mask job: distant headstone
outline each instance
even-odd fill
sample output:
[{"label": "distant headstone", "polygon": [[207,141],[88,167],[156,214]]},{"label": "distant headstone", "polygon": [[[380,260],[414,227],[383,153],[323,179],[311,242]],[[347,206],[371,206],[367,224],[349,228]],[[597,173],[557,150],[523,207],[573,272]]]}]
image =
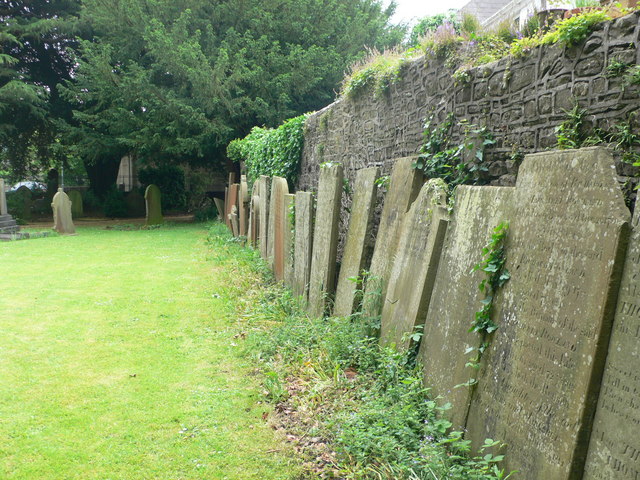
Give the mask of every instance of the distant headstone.
[{"label": "distant headstone", "polygon": [[640,203],[636,201],[631,236],[626,258],[617,304],[597,409],[593,425],[583,480],[635,480],[640,479],[640,402]]},{"label": "distant headstone", "polygon": [[340,316],[348,316],[353,312],[356,295],[357,284],[351,279],[359,277],[369,254],[368,236],[375,205],[377,187],[375,183],[380,171],[377,167],[358,170],[354,187],[354,194],[345,245],[336,292],[333,315]]},{"label": "distant headstone", "polygon": [[294,231],[295,227],[294,218],[295,194],[286,194],[284,207],[285,213],[284,246],[284,282],[288,287],[293,288],[294,278]]},{"label": "distant headstone", "polygon": [[32,218],[33,192],[27,187],[23,185],[18,188],[13,194],[17,200],[13,203],[15,211],[14,210],[13,215],[23,220],[29,220]]},{"label": "distant headstone", "polygon": [[145,200],[143,196],[140,192],[139,188],[133,188],[131,191],[125,194],[125,200],[127,207],[127,215],[130,217],[140,217],[144,216],[146,211]]},{"label": "distant headstone", "polygon": [[268,256],[268,232],[269,210],[269,200],[271,189],[271,178],[267,176],[261,175],[259,179],[259,212],[260,216],[259,223],[259,242],[260,252],[263,259],[267,260]]},{"label": "distant headstone", "polygon": [[83,209],[83,202],[81,193],[77,190],[71,190],[68,194],[69,199],[72,203],[72,208],[71,206],[72,214],[73,218],[78,218],[84,216]]},{"label": "distant headstone", "polygon": [[401,236],[394,263],[390,273],[386,296],[383,305],[381,321],[381,343],[389,345],[394,344],[400,349],[407,349],[410,345],[409,335],[414,332],[416,326],[424,322],[429,304],[442,250],[442,246],[448,223],[447,198],[447,185],[440,179],[431,179],[423,186],[419,195],[406,215],[401,232]]},{"label": "distant headstone", "polygon": [[218,214],[218,218],[219,220],[224,221],[223,217],[225,210],[225,204],[224,200],[217,198],[214,197],[214,203],[216,207]]},{"label": "distant headstone", "polygon": [[305,303],[307,301],[308,289],[311,267],[311,257],[313,242],[314,208],[314,199],[312,193],[299,191],[295,195],[295,225],[294,268],[294,282],[293,291],[295,295],[302,298]]},{"label": "distant headstone", "polygon": [[363,314],[368,317],[375,317],[381,314],[382,300],[386,297],[386,287],[392,264],[399,241],[401,225],[405,214],[417,196],[423,183],[423,176],[420,170],[413,168],[416,157],[406,157],[395,160],[390,179],[388,190],[385,197],[369,272],[363,304]]},{"label": "distant headstone", "polygon": [[269,222],[268,243],[269,261],[277,281],[284,281],[284,234],[286,226],[288,212],[286,211],[285,200],[285,195],[289,193],[287,181],[283,177],[274,176],[272,179],[269,214]]},{"label": "distant headstone", "polygon": [[243,236],[247,236],[248,232],[248,218],[249,214],[248,209],[248,205],[250,200],[249,189],[247,181],[246,175],[241,175],[241,180],[239,190],[238,204],[239,212],[239,235]]},{"label": "distant headstone", "polygon": [[72,218],[72,206],[69,198],[62,188],[59,188],[57,193],[55,194],[51,205],[53,213],[54,221],[53,229],[60,234],[64,234],[71,235],[76,233]]},{"label": "distant headstone", "polygon": [[239,191],[239,184],[233,184],[229,187],[228,196],[228,204],[226,205],[227,211],[227,216],[226,220],[229,228],[234,237],[237,236],[237,228],[234,234],[233,225],[231,219],[231,215],[235,214],[237,218],[237,203]]},{"label": "distant headstone", "polygon": [[339,165],[325,165],[320,168],[316,217],[313,238],[313,247],[308,299],[308,310],[310,315],[314,317],[321,317],[325,312],[328,305],[329,298],[334,292],[337,261],[338,223],[341,205],[341,199],[343,184],[343,167]]},{"label": "distant headstone", "polygon": [[[475,354],[483,341],[477,333],[468,332],[484,297],[477,287],[485,277],[484,272],[478,271],[472,273],[473,267],[482,260],[482,250],[488,242],[495,227],[502,222],[509,221],[512,215],[511,210],[514,189],[510,187],[482,187],[458,186],[455,195],[455,205],[448,228],[425,322],[419,357],[424,365],[425,385],[431,389],[432,395],[441,397],[443,403],[452,403],[452,408],[446,413],[455,430],[464,431],[471,390],[465,387],[454,388],[469,381],[475,370],[465,366],[471,356]],[[475,350],[465,354],[470,347]]]},{"label": "distant headstone", "polygon": [[496,308],[497,330],[482,358],[482,364],[469,412],[467,427],[472,445],[477,449],[487,437],[507,442],[505,469],[522,471],[529,480],[561,480],[579,478],[584,465],[601,374],[605,360],[628,233],[629,212],[618,183],[613,159],[604,147],[529,154],[520,167],[516,186],[515,207],[507,249],[507,267],[513,277],[504,287]]},{"label": "distant headstone", "polygon": [[0,179],[0,215],[7,215],[7,206],[5,190],[5,183],[4,179]]},{"label": "distant headstone", "polygon": [[153,225],[162,224],[164,220],[163,219],[161,203],[161,192],[158,186],[151,184],[146,188],[144,197],[146,204],[146,225]]}]

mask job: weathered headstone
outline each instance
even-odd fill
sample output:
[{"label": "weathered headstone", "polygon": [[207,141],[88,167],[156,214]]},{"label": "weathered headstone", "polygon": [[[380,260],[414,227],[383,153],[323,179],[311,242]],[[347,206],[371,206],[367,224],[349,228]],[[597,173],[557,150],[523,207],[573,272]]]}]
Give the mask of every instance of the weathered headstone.
[{"label": "weathered headstone", "polygon": [[516,186],[515,205],[507,248],[507,267],[513,278],[504,286],[496,307],[497,330],[482,358],[480,371],[470,407],[467,427],[473,447],[478,448],[487,437],[507,442],[505,469],[522,471],[529,480],[562,479],[581,479],[598,391],[607,350],[628,233],[629,212],[618,184],[613,159],[603,147],[535,154],[527,156],[520,168]]},{"label": "weathered headstone", "polygon": [[0,215],[7,215],[7,207],[5,189],[5,183],[4,179],[0,179]]},{"label": "weathered headstone", "polygon": [[284,258],[285,252],[284,239],[284,235],[288,213],[285,204],[285,195],[289,193],[287,181],[283,177],[274,176],[272,179],[269,214],[268,249],[268,259],[277,281],[284,281]]},{"label": "weathered headstone", "polygon": [[231,213],[229,215],[229,219],[232,226],[232,233],[234,237],[238,237],[239,233],[238,216],[237,211],[237,207],[236,205],[232,205],[231,209]]},{"label": "weathered headstone", "polygon": [[131,217],[140,217],[145,215],[146,208],[145,205],[145,200],[143,196],[140,192],[138,188],[135,188],[129,192],[125,196],[125,201],[127,205],[127,215]]},{"label": "weathered headstone", "polygon": [[241,180],[239,190],[238,202],[239,214],[239,235],[243,236],[247,236],[248,224],[248,205],[250,198],[248,185],[246,175],[241,175]]},{"label": "weathered headstone", "polygon": [[324,314],[328,305],[329,297],[334,293],[336,272],[338,235],[338,221],[340,212],[343,183],[343,167],[339,165],[325,165],[320,168],[316,217],[313,238],[313,246],[308,299],[308,310],[311,316],[320,317]]},{"label": "weathered headstone", "polygon": [[360,276],[369,252],[368,237],[369,230],[375,205],[377,187],[375,182],[379,174],[379,168],[372,168],[362,169],[357,172],[354,188],[354,194],[343,256],[339,276],[333,313],[337,316],[349,316],[353,311],[358,286],[351,278]]},{"label": "weathered headstone", "polygon": [[597,409],[593,425],[583,480],[640,480],[640,397],[640,204],[636,200],[631,236],[626,258],[617,304]]},{"label": "weathered headstone", "polygon": [[294,245],[295,225],[294,218],[295,198],[295,194],[286,194],[284,207],[285,213],[284,244],[284,282],[288,287],[293,288],[294,276]]},{"label": "weathered headstone", "polygon": [[237,202],[239,190],[239,184],[233,184],[229,187],[228,196],[228,204],[226,205],[227,211],[227,220],[229,228],[234,237],[237,236],[237,229],[235,234],[234,232],[231,214],[232,216],[235,212],[236,217],[237,215]]},{"label": "weathered headstone", "polygon": [[258,209],[260,217],[259,222],[259,242],[260,252],[263,259],[267,260],[268,256],[268,232],[269,210],[269,199],[271,188],[271,177],[261,175],[259,179],[259,207]]},{"label": "weathered headstone", "polygon": [[383,305],[381,321],[381,342],[388,345],[393,344],[402,350],[410,346],[409,335],[413,333],[417,325],[423,323],[427,312],[442,250],[442,246],[448,223],[447,198],[447,185],[440,179],[431,179],[423,186],[419,195],[408,212],[402,225],[401,236],[394,263],[390,273],[386,296]]},{"label": "weathered headstone", "polygon": [[76,233],[72,218],[72,206],[69,198],[62,188],[59,188],[57,193],[54,195],[51,206],[53,211],[54,223],[53,229],[60,234],[72,235]]},{"label": "weathered headstone", "polygon": [[[249,232],[249,241],[250,245],[254,248],[258,248],[258,240],[259,230],[260,214],[259,209],[260,201],[260,196],[254,193],[251,200],[250,209]],[[254,192],[258,192],[258,189],[254,187]]]},{"label": "weathered headstone", "polygon": [[380,219],[375,245],[366,286],[366,292],[363,301],[363,312],[366,317],[375,317],[381,314],[382,300],[386,297],[386,287],[392,264],[399,241],[400,229],[404,215],[417,196],[423,183],[423,176],[420,170],[413,168],[416,157],[407,157],[397,159],[394,164]]},{"label": "weathered headstone", "polygon": [[224,222],[227,227],[231,232],[231,225],[228,216],[230,212],[229,209],[229,196],[230,186],[226,186],[225,188],[224,205],[224,209],[221,215]]},{"label": "weathered headstone", "polygon": [[72,203],[71,209],[73,218],[78,218],[83,216],[83,203],[82,196],[80,192],[76,190],[71,190],[68,194],[69,199]]},{"label": "weathered headstone", "polygon": [[470,389],[454,387],[467,382],[476,371],[465,366],[470,355],[478,352],[464,353],[470,348],[477,349],[482,342],[478,335],[468,331],[484,297],[477,287],[485,275],[480,270],[471,274],[472,268],[482,260],[482,250],[490,238],[493,230],[497,225],[511,218],[511,204],[515,189],[507,187],[480,187],[458,186],[455,193],[455,205],[445,239],[425,323],[419,356],[424,366],[425,385],[431,389],[433,395],[441,397],[444,403],[452,403],[452,408],[446,413],[456,430],[463,430],[470,400]]},{"label": "weathered headstone", "polygon": [[299,191],[295,196],[295,225],[294,268],[294,284],[293,291],[295,295],[302,298],[305,303],[307,301],[308,289],[311,267],[311,261],[313,242],[314,210],[314,199],[312,193]]},{"label": "weathered headstone", "polygon": [[[225,201],[221,199],[217,198],[214,197],[214,203],[216,207],[218,215],[218,219],[222,221],[224,221],[223,217],[225,210]],[[228,195],[228,192],[225,194]]]},{"label": "weathered headstone", "polygon": [[12,211],[13,215],[23,220],[30,220],[32,216],[33,192],[27,187],[23,185],[18,188],[13,194],[16,199],[12,204],[15,211]]},{"label": "weathered headstone", "polygon": [[146,202],[146,225],[154,225],[163,223],[163,219],[161,201],[161,192],[158,186],[151,184],[146,188],[144,197]]}]

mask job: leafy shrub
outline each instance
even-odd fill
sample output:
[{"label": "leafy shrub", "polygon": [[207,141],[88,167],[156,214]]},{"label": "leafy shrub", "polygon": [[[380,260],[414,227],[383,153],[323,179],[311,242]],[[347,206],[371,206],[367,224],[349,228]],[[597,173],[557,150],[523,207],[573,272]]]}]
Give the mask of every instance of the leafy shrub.
[{"label": "leafy shrub", "polygon": [[351,73],[344,78],[343,82],[341,92],[346,98],[356,98],[368,90],[373,90],[375,94],[379,97],[387,93],[392,85],[398,81],[401,77],[401,72],[404,62],[409,58],[410,54],[403,54],[396,51],[388,51],[381,54],[375,50],[371,50],[365,59],[355,63],[351,68]]},{"label": "leafy shrub", "polygon": [[558,43],[567,47],[570,47],[585,39],[588,34],[593,30],[596,25],[611,18],[609,14],[602,10],[588,10],[586,11],[555,23],[552,29],[541,38],[542,43],[547,44]]},{"label": "leafy shrub", "polygon": [[251,184],[261,175],[285,177],[291,186],[297,178],[304,142],[304,123],[309,114],[305,114],[286,121],[276,129],[254,127],[248,135],[242,139],[233,140],[227,147],[227,156],[234,162],[244,161],[247,171],[248,178]]},{"label": "leafy shrub", "polygon": [[107,192],[103,205],[103,211],[105,216],[111,218],[124,218],[128,216],[128,209],[124,193],[120,191],[114,186]]},{"label": "leafy shrub", "polygon": [[162,195],[162,204],[163,210],[179,209],[185,209],[186,205],[185,177],[183,171],[180,167],[173,165],[164,165],[157,167],[146,167],[139,170],[138,175],[139,180],[145,188],[149,185],[154,184],[158,186]]},{"label": "leafy shrub", "polygon": [[[438,27],[444,23],[452,24],[457,31],[460,27],[459,22],[456,12],[451,11],[450,12],[438,14],[420,19],[412,29],[409,37],[408,46],[411,47],[417,47],[420,43],[421,38],[431,32],[435,31]],[[463,23],[468,18],[466,14],[463,18]]]},{"label": "leafy shrub", "polygon": [[541,44],[540,37],[535,36],[533,37],[525,37],[518,39],[514,40],[511,44],[509,53],[515,57],[519,58],[524,56],[531,52],[533,49]]},{"label": "leafy shrub", "polygon": [[203,222],[216,219],[217,218],[218,212],[214,202],[211,199],[207,198],[194,210],[194,220],[197,222]]}]

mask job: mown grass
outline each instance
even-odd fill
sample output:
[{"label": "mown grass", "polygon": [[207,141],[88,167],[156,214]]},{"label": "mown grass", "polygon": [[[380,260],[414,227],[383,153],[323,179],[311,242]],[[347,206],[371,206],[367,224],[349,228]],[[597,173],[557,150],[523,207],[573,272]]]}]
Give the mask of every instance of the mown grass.
[{"label": "mown grass", "polygon": [[206,230],[201,226],[177,226],[151,230],[123,231],[81,228],[76,237],[56,237],[0,244],[0,477],[16,479],[283,479],[295,476],[296,468],[284,445],[261,418],[270,409],[263,404],[251,363],[239,355],[234,334],[240,329],[236,306],[253,289],[260,288],[251,253],[229,244],[222,225],[212,229],[219,234],[206,245]]}]

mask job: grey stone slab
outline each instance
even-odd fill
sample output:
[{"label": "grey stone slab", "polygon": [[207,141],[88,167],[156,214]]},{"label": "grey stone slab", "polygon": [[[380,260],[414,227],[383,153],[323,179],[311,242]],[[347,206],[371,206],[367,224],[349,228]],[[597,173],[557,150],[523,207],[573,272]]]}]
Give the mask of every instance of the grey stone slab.
[{"label": "grey stone slab", "polygon": [[[238,208],[239,184],[234,184],[229,187],[228,193],[227,218],[229,226],[234,237],[238,237],[238,224],[237,226]],[[236,225],[234,230],[234,225],[232,219],[233,214],[236,218]]]},{"label": "grey stone slab", "polygon": [[146,188],[144,198],[145,196],[146,214],[146,225],[154,225],[163,223],[162,207],[161,202],[161,192],[158,186],[151,184]]},{"label": "grey stone slab", "polygon": [[[253,248],[257,248],[258,244],[259,224],[260,219],[259,208],[260,196],[254,193],[251,200],[250,204],[249,225],[248,239],[249,243]],[[258,192],[258,189],[254,187],[254,192]]]},{"label": "grey stone slab", "polygon": [[241,175],[241,177],[238,200],[239,217],[239,236],[248,236],[248,216],[249,218],[248,205],[250,200],[249,189],[247,181],[246,175]]},{"label": "grey stone slab", "polygon": [[332,164],[321,166],[320,171],[316,217],[313,238],[313,246],[308,298],[308,311],[311,316],[320,317],[327,312],[335,287],[336,279],[338,232],[338,221],[340,212],[343,183],[343,165]]},{"label": "grey stone slab", "polygon": [[441,254],[449,216],[447,209],[447,186],[441,179],[431,179],[423,186],[418,197],[412,205],[404,220],[399,244],[389,279],[386,296],[383,305],[381,321],[381,342],[385,345],[394,345],[401,350],[410,347],[409,334],[414,332],[416,326],[424,323],[428,308]]},{"label": "grey stone slab", "polygon": [[640,480],[640,282],[640,204],[636,201],[631,236],[625,262],[601,388],[591,436],[583,480],[606,480],[610,479],[631,480]]},{"label": "grey stone slab", "polygon": [[482,250],[489,240],[494,228],[502,222],[510,219],[514,189],[510,187],[482,187],[458,186],[455,193],[455,204],[447,231],[425,323],[419,357],[424,366],[425,385],[431,389],[433,395],[441,397],[443,403],[451,403],[453,408],[446,413],[456,430],[463,430],[470,400],[469,388],[455,388],[455,386],[467,382],[475,371],[464,366],[470,357],[464,353],[469,348],[478,348],[482,341],[477,334],[468,331],[484,296],[477,288],[484,276],[483,272],[471,272],[474,266],[482,260]]},{"label": "grey stone slab", "polygon": [[284,232],[286,228],[286,222],[287,214],[285,204],[285,195],[289,193],[287,181],[283,177],[274,176],[272,180],[269,210],[268,252],[268,261],[274,273],[276,280],[280,281],[284,281]]},{"label": "grey stone slab", "polygon": [[221,199],[218,198],[214,198],[214,203],[216,207],[218,214],[218,219],[222,221],[225,210],[225,201]]},{"label": "grey stone slab", "polygon": [[5,183],[4,179],[0,179],[0,215],[7,215],[7,206],[5,190]]},{"label": "grey stone slab", "polygon": [[267,260],[268,256],[268,238],[269,204],[269,199],[271,188],[271,178],[267,176],[261,175],[258,180],[259,184],[259,213],[260,217],[259,224],[259,246],[261,255],[263,259]]},{"label": "grey stone slab", "polygon": [[353,312],[356,295],[357,284],[351,279],[359,276],[364,268],[369,246],[367,240],[375,204],[377,187],[375,182],[380,173],[378,167],[373,167],[359,170],[356,175],[350,218],[337,286],[333,313],[337,316],[348,316]]},{"label": "grey stone slab", "polygon": [[72,190],[68,192],[68,196],[72,204],[71,211],[72,209],[72,218],[78,218],[84,216],[83,207],[83,201],[81,193],[77,190]]},{"label": "grey stone slab", "polygon": [[507,267],[512,276],[499,296],[495,311],[498,328],[484,354],[469,412],[467,427],[473,447],[477,448],[486,437],[499,439],[507,443],[505,469],[522,471],[528,480],[581,479],[609,338],[628,235],[630,215],[619,187],[612,157],[602,147],[535,154],[527,156],[520,168],[516,186],[515,209],[507,245]]},{"label": "grey stone slab", "polygon": [[75,227],[72,220],[72,215],[71,211],[72,207],[71,202],[69,198],[62,188],[59,188],[57,193],[54,195],[51,206],[53,211],[54,223],[53,229],[60,234],[65,235],[72,235],[76,233]]},{"label": "grey stone slab", "polygon": [[314,204],[314,199],[312,193],[299,191],[295,196],[295,225],[294,268],[294,285],[293,290],[295,295],[302,298],[305,303],[308,297],[308,287],[310,275],[313,240],[314,214],[315,209]]},{"label": "grey stone slab", "polygon": [[294,213],[295,203],[295,194],[286,194],[284,207],[285,213],[284,246],[284,282],[289,288],[293,289],[294,281],[294,257],[295,229]]},{"label": "grey stone slab", "polygon": [[377,317],[381,313],[382,301],[386,295],[386,288],[392,264],[399,241],[402,221],[411,204],[418,195],[424,179],[421,171],[415,169],[412,165],[415,161],[416,157],[406,157],[395,160],[390,179],[388,190],[385,197],[369,272],[369,279],[366,286],[366,292],[363,304],[363,312],[366,317]]}]

